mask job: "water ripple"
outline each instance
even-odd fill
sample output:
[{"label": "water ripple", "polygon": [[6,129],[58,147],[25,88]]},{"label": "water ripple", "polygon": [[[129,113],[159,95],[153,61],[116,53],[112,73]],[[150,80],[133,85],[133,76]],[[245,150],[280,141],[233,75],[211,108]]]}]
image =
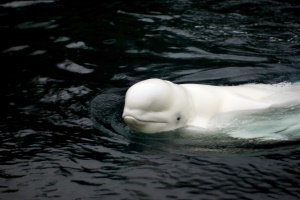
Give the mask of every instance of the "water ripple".
[{"label": "water ripple", "polygon": [[5,3],[6,4],[1,4],[0,6],[10,8],[16,8],[29,6],[37,4],[48,3],[53,3],[57,0],[36,0],[34,1],[16,1]]},{"label": "water ripple", "polygon": [[[234,85],[252,82],[259,83],[274,83],[299,81],[299,5],[292,1],[279,2],[263,1],[179,1],[163,0],[126,2],[122,1],[66,1],[39,0],[35,1],[9,1],[1,4],[0,48],[3,71],[1,77],[0,147],[0,198],[7,199],[218,199],[299,199],[299,160],[300,156],[298,114],[299,108],[261,116],[257,115],[255,120],[242,120],[234,127],[219,129],[209,134],[197,134],[178,131],[149,136],[131,131],[122,120],[122,112],[126,90],[133,84],[144,79],[155,77],[169,80],[179,83],[198,83],[218,85]],[[276,132],[277,139],[270,139],[270,131]]]}]

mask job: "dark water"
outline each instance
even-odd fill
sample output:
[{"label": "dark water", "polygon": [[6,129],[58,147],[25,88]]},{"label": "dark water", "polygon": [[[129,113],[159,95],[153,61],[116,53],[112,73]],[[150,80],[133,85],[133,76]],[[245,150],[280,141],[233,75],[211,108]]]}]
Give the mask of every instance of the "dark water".
[{"label": "dark water", "polygon": [[[292,82],[300,79],[300,4],[296,1],[219,1],[171,0],[135,1],[98,1],[94,0],[80,1],[49,0],[45,1],[25,1],[17,2],[3,1],[0,7],[0,59],[1,63],[0,84],[1,97],[0,128],[0,199],[175,199],[300,199],[300,147],[299,136],[284,140],[239,139],[216,133],[206,136],[184,135],[179,132],[157,136],[145,136],[131,132],[121,120],[124,95],[129,86],[140,80],[154,77],[166,79],[179,83],[201,83],[217,85],[234,85],[246,83],[278,83],[283,81]],[[300,136],[299,129],[292,134]]]}]

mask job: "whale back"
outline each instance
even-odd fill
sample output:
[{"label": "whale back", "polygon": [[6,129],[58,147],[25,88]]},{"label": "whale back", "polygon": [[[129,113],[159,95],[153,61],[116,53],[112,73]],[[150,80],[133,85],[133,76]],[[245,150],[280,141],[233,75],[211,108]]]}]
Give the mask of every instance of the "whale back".
[{"label": "whale back", "polygon": [[[274,107],[290,106],[299,105],[300,103],[300,84],[295,84],[287,82],[281,82],[283,83],[271,84],[251,84],[243,85],[246,87],[253,90],[254,91],[260,91],[265,94],[261,96],[259,100],[270,104]],[[254,97],[256,96],[252,94],[253,98]]]}]

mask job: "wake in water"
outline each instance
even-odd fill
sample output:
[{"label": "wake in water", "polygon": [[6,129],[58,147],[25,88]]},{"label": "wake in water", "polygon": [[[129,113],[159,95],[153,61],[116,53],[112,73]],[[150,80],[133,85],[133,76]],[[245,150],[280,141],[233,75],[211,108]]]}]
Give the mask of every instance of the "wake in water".
[{"label": "wake in water", "polygon": [[299,121],[300,117],[300,106],[292,106],[292,107],[273,110],[265,113],[254,114],[247,116],[243,116],[236,120],[232,122],[229,127],[224,129],[223,132],[225,131],[232,137],[249,139],[258,138],[264,140],[296,140],[300,139],[300,125]]},{"label": "wake in water", "polygon": [[221,123],[212,125],[211,128],[214,129],[216,128],[232,137],[238,138],[251,139],[274,140],[295,140],[300,139],[300,102],[300,84],[282,83],[271,85],[254,84],[250,84],[249,86],[263,89],[267,88],[274,93],[272,95],[264,99],[265,102],[272,102],[273,106],[269,109],[241,115],[237,118],[227,123],[223,124]]}]

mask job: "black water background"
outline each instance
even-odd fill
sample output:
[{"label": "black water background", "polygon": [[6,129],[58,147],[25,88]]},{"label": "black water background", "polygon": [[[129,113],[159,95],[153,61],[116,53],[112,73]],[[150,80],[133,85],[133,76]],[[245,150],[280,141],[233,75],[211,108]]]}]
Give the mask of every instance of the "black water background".
[{"label": "black water background", "polygon": [[[151,1],[59,1],[15,8],[0,7],[0,56],[2,71],[0,75],[2,100],[0,106],[0,185],[1,199],[42,199],[46,198],[69,199],[272,199],[299,199],[299,142],[266,146],[254,151],[247,150],[238,153],[212,148],[201,150],[191,145],[185,150],[171,143],[131,138],[125,126],[119,118],[122,111],[122,98],[127,88],[137,81],[152,77],[163,78],[179,83],[187,82],[220,85],[233,85],[251,82],[270,83],[299,80],[299,3],[295,1]],[[101,106],[94,107],[100,115],[92,116],[91,101],[100,95]],[[68,68],[70,63],[75,63],[85,68]],[[11,49],[20,46],[21,50]]]}]

